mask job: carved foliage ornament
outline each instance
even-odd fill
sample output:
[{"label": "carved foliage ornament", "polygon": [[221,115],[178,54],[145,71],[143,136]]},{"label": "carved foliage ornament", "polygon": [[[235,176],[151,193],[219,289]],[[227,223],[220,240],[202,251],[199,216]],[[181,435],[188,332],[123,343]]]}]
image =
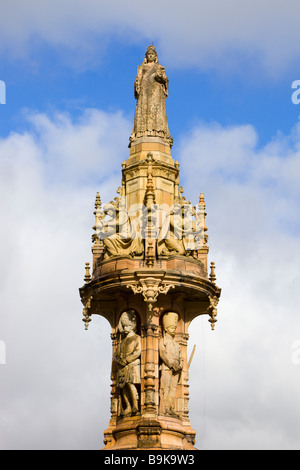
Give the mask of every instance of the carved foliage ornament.
[{"label": "carved foliage ornament", "polygon": [[157,300],[158,294],[167,294],[170,289],[176,287],[173,284],[163,283],[160,279],[158,280],[152,277],[150,277],[143,279],[139,280],[139,283],[135,284],[128,284],[126,287],[131,289],[135,294],[142,294],[144,299],[148,306],[148,312],[149,316],[148,318],[148,322],[151,322],[153,314],[153,305]]}]

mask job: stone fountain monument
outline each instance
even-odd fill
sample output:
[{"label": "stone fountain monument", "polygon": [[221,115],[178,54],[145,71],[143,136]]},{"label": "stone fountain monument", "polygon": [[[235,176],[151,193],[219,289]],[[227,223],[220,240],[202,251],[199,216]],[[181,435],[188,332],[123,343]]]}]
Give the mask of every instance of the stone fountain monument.
[{"label": "stone fountain monument", "polygon": [[215,267],[213,262],[208,266],[208,239],[205,221],[206,212],[204,197],[200,194],[198,206],[193,206],[186,198],[179,181],[179,163],[174,161],[171,155],[173,140],[169,131],[166,109],[166,99],[168,95],[168,79],[164,67],[159,64],[157,53],[154,46],[149,46],[134,82],[134,94],[137,101],[133,127],[129,142],[130,155],[122,164],[121,184],[113,201],[103,206],[98,192],[95,203],[95,220],[92,250],[93,257],[92,266],[86,262],[85,284],[79,289],[83,307],[83,320],[87,329],[93,315],[100,315],[107,319],[111,326],[112,349],[111,382],[111,419],[104,433],[104,449],[112,450],[133,449],[195,449],[195,432],[191,426],[189,414],[189,361],[187,355],[188,333],[192,320],[200,315],[208,315],[213,330],[216,320],[218,303],[221,291],[216,284]]}]

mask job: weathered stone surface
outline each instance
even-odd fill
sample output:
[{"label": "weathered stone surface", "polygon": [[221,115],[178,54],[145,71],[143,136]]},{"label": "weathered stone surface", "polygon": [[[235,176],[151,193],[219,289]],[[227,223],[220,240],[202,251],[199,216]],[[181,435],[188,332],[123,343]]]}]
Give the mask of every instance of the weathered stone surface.
[{"label": "weathered stone surface", "polygon": [[121,393],[120,407],[117,411],[118,415],[127,416],[135,415],[139,410],[139,394],[136,386],[141,383],[140,363],[141,349],[141,340],[140,336],[136,334],[137,323],[137,319],[134,311],[130,310],[122,313],[119,323],[119,332],[123,337],[119,342],[117,349],[114,355],[114,359],[118,366],[117,381],[117,387]]},{"label": "weathered stone surface", "polygon": [[172,147],[172,138],[169,131],[166,110],[165,100],[168,96],[168,85],[169,81],[163,66],[158,63],[158,57],[154,46],[149,46],[145,55],[144,61],[138,69],[137,75],[134,84],[135,97],[137,101],[133,128],[130,140],[130,145],[134,144],[138,138],[149,137],[159,137]]},{"label": "weathered stone surface", "polygon": [[176,413],[176,392],[183,366],[183,360],[180,346],[174,339],[178,321],[178,314],[175,312],[169,312],[164,315],[162,320],[163,326],[163,334],[159,344],[160,366],[161,375],[160,380],[160,388],[161,412],[164,414],[175,417],[179,417],[178,413]]}]

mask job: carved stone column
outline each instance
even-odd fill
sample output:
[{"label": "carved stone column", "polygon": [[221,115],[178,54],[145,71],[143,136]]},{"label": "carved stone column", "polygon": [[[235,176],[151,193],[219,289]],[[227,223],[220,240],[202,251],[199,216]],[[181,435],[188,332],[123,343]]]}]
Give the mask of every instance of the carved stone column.
[{"label": "carved stone column", "polygon": [[157,338],[157,325],[150,323],[145,326],[146,334],[146,357],[144,377],[144,408],[142,416],[146,418],[152,418],[156,417],[157,413],[157,392],[156,388],[157,370],[157,361],[154,356],[157,350],[156,342]]}]

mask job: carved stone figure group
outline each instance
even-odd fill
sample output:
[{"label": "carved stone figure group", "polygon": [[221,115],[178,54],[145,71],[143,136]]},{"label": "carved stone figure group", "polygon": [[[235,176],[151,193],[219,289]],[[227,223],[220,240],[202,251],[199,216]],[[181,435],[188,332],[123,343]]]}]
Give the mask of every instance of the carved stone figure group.
[{"label": "carved stone figure group", "polygon": [[[144,247],[145,229],[147,222],[147,211],[145,207],[139,208],[139,216],[134,218],[134,214],[130,215],[124,206],[120,207],[112,203],[104,205],[104,210],[100,212],[95,228],[96,232],[95,237],[99,239],[104,246],[104,259],[121,256],[142,257],[144,253]],[[185,205],[177,203],[168,210],[155,206],[151,212],[153,227],[156,233],[157,253],[158,256],[173,255],[189,256],[202,246],[204,235],[203,225],[195,217],[195,210],[188,204]]]},{"label": "carved stone figure group", "polygon": [[[141,345],[141,338],[137,333],[137,317],[134,310],[130,310],[122,313],[119,322],[119,330],[121,337],[114,355],[114,360],[117,365],[117,374],[116,385],[120,395],[120,404],[119,415],[125,416],[132,416],[138,413],[140,409],[139,397],[140,393],[141,375],[140,369]],[[180,345],[175,340],[175,335],[178,322],[178,314],[174,312],[168,312],[163,316],[162,325],[162,336],[159,343],[160,371],[160,407],[161,413],[178,418],[176,411],[176,392],[181,373],[183,366],[183,362]]]}]

